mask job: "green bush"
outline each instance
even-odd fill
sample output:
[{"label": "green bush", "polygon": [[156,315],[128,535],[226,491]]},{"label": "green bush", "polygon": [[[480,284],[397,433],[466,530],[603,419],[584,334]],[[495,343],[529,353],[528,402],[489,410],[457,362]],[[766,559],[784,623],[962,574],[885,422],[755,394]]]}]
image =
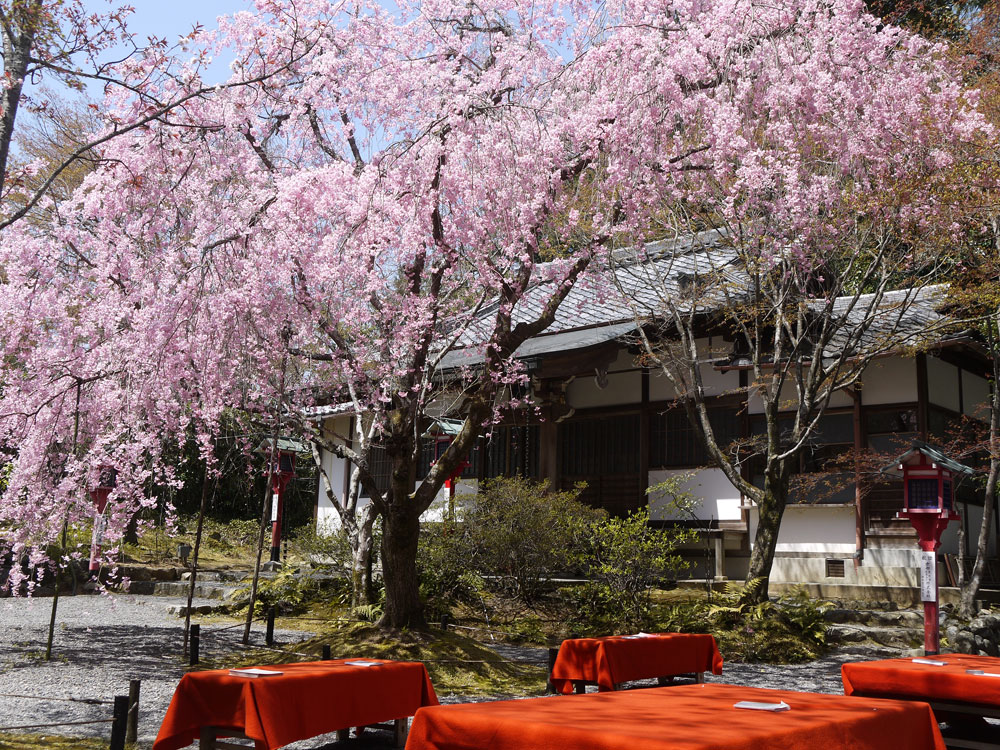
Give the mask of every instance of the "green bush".
[{"label": "green bush", "polygon": [[623,518],[608,518],[589,523],[583,539],[584,545],[579,560],[589,580],[586,584],[566,590],[574,613],[573,624],[577,630],[633,630],[649,627],[652,622],[652,591],[675,581],[677,576],[688,566],[675,551],[679,545],[693,538],[695,532],[679,527],[654,528],[650,525],[648,509],[640,509]]},{"label": "green bush", "polygon": [[352,553],[349,541],[345,532],[341,529],[337,529],[330,533],[318,532],[314,525],[300,528],[291,540],[290,545],[292,553],[316,566],[329,568],[346,573],[351,569]]},{"label": "green bush", "polygon": [[[334,598],[343,602],[349,600],[349,582],[345,579],[321,579],[313,574],[287,567],[272,577],[261,577],[258,583],[257,595],[253,613],[258,616],[264,614],[272,605],[283,615],[298,614],[306,611],[314,604],[327,602]],[[231,599],[235,611],[244,610],[249,604],[251,589],[250,583],[233,592]]]},{"label": "green bush", "polygon": [[775,602],[767,601],[750,605],[741,601],[741,586],[728,586],[715,602],[706,608],[721,649],[727,658],[748,662],[785,663],[807,661],[817,658],[825,649],[827,624],[824,613],[832,606],[829,602],[811,599],[802,589]]},{"label": "green bush", "polygon": [[485,482],[466,514],[461,529],[460,551],[465,557],[464,564],[488,579],[494,589],[530,604],[536,602],[548,584],[547,579],[571,569],[579,558],[579,549],[584,533],[594,522],[604,517],[604,512],[585,505],[577,500],[582,485],[570,491],[547,492],[547,484],[520,477],[495,479]]},{"label": "green bush", "polygon": [[469,565],[466,542],[462,535],[461,525],[451,522],[438,524],[427,523],[422,525],[420,543],[418,551],[418,570],[420,594],[426,605],[430,620],[437,620],[458,603],[482,603],[482,597],[485,587],[484,581]]}]

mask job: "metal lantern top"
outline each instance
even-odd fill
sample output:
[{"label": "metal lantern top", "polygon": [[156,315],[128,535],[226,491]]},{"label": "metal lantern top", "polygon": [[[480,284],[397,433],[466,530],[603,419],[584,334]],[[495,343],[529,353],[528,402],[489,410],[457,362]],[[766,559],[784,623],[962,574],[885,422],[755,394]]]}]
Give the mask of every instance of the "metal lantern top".
[{"label": "metal lantern top", "polygon": [[296,454],[306,452],[306,448],[301,442],[287,438],[278,438],[276,446],[271,439],[264,439],[257,448],[256,452],[261,454],[268,458],[272,455],[272,450],[276,449],[276,463],[273,474],[286,478],[295,477],[295,468]]}]

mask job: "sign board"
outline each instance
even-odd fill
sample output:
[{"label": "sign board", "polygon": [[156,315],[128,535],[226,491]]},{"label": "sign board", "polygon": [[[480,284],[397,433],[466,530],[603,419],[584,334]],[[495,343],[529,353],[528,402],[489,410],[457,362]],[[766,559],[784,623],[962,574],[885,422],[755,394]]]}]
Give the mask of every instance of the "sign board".
[{"label": "sign board", "polygon": [[278,522],[279,503],[280,493],[275,491],[272,495],[271,518],[271,522]]},{"label": "sign board", "polygon": [[928,551],[921,551],[920,570],[921,601],[926,602],[937,602],[937,567],[936,552]]}]

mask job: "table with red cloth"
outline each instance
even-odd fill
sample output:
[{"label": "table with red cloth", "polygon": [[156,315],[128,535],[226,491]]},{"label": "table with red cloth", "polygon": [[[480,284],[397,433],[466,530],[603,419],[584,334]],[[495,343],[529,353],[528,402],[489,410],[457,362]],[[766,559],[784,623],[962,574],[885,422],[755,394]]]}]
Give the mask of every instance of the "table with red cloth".
[{"label": "table with red cloth", "polygon": [[[887,697],[926,701],[931,705],[939,720],[956,725],[957,737],[945,736],[950,747],[976,747],[999,746],[996,731],[981,720],[986,717],[1000,718],[1000,658],[963,654],[940,654],[926,657],[889,659],[876,661],[846,663],[841,666],[845,695],[873,697]],[[976,719],[978,723],[962,726],[962,716]],[[968,670],[979,670],[989,674],[970,674]],[[926,661],[946,662],[942,665],[923,663]],[[981,741],[990,738],[989,744]]]},{"label": "table with red cloth", "polygon": [[[213,736],[233,736],[254,739],[257,750],[274,750],[295,741],[339,730],[404,719],[413,715],[420,706],[437,706],[437,698],[423,663],[368,659],[339,659],[323,661],[276,665],[262,668],[279,671],[283,674],[254,678],[232,675],[226,669],[185,674],[177,686],[152,750],[176,750],[204,737],[203,728],[215,728]],[[351,661],[376,663],[371,666],[350,665]]]},{"label": "table with red cloth", "polygon": [[[784,750],[812,748],[827,750],[885,750],[890,747],[911,750],[945,750],[942,738],[929,706],[924,703],[858,698],[708,683],[478,704],[459,704],[419,709],[413,720],[405,750],[548,750],[559,747],[580,750],[620,750],[627,747],[648,750]],[[778,712],[734,708],[741,701],[776,703],[783,700],[791,709]]]},{"label": "table with red cloth", "polygon": [[551,672],[550,680],[555,690],[564,693],[571,693],[575,684],[597,684],[600,690],[614,690],[618,684],[635,680],[666,677],[693,673],[700,682],[703,672],[710,671],[718,675],[722,673],[723,661],[713,636],[708,634],[661,633],[636,636],[619,636],[566,639],[561,645]]}]

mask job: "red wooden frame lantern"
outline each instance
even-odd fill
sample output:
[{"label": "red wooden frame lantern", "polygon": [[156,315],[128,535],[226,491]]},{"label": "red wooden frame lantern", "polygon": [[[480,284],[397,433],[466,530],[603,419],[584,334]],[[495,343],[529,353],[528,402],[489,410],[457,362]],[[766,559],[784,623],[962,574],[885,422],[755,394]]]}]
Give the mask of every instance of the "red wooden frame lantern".
[{"label": "red wooden frame lantern", "polygon": [[305,451],[305,447],[297,441],[281,438],[275,446],[270,440],[263,441],[258,447],[257,452],[264,454],[266,459],[270,459],[272,452],[276,452],[274,467],[265,466],[265,474],[270,476],[272,496],[271,515],[272,535],[269,561],[277,564],[280,560],[280,550],[284,497],[286,486],[296,475],[296,454]]},{"label": "red wooden frame lantern", "polygon": [[97,486],[91,489],[89,493],[94,504],[95,509],[89,565],[90,574],[96,575],[100,567],[99,558],[107,523],[104,514],[109,496],[116,486],[117,482],[117,471],[111,466],[100,466]]},{"label": "red wooden frame lantern", "polygon": [[954,486],[957,475],[974,473],[973,469],[945,456],[941,451],[925,443],[918,441],[894,463],[895,470],[902,473],[904,490],[903,509],[897,516],[908,519],[916,531],[921,552],[920,570],[921,594],[925,616],[925,653],[929,655],[938,654],[940,645],[937,570],[937,553],[943,532],[950,522],[960,520],[960,516],[954,509]]}]

